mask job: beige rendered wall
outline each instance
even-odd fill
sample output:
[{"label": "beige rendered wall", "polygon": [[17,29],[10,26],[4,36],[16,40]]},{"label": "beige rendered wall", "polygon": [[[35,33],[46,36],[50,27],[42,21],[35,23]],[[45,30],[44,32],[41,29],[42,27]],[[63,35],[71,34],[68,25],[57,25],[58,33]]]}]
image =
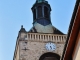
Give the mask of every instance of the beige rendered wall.
[{"label": "beige rendered wall", "polygon": [[77,40],[75,48],[73,55],[73,60],[80,60],[80,31],[77,38]]}]

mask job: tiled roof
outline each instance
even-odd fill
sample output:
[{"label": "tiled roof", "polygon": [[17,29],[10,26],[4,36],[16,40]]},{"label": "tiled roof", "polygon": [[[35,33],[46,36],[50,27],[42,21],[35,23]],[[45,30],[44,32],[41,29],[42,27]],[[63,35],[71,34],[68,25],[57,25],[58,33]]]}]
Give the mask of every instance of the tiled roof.
[{"label": "tiled roof", "polygon": [[[54,32],[51,34],[60,34],[64,35],[64,33],[63,33],[59,30],[53,26],[53,28]],[[35,28],[36,27],[32,27],[29,31],[31,33],[40,33],[38,32],[37,31]]]}]

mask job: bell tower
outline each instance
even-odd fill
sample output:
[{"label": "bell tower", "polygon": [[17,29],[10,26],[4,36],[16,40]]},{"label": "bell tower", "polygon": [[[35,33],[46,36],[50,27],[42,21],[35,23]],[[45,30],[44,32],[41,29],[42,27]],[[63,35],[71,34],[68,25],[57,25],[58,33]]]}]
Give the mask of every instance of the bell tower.
[{"label": "bell tower", "polygon": [[49,1],[41,0],[36,0],[35,4],[33,5],[31,9],[32,9],[33,17],[33,24],[32,28],[28,31],[27,32],[23,26],[22,25],[20,30],[21,31],[19,31],[17,39],[16,44],[14,55],[13,60],[60,60],[60,59],[62,56],[62,54],[64,46],[66,39],[67,36],[60,31],[52,25],[50,16],[51,8],[48,2]]}]

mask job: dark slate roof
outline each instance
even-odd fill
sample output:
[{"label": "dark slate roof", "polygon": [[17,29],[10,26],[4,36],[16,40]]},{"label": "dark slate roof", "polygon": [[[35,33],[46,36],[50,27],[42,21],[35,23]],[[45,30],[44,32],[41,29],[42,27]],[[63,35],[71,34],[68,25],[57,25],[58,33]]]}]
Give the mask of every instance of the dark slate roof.
[{"label": "dark slate roof", "polygon": [[75,18],[77,11],[80,1],[80,0],[77,0],[75,5],[73,13],[70,24],[67,37],[66,43],[64,48],[63,53],[61,60],[63,60],[65,52],[68,42],[70,35],[72,28]]},{"label": "dark slate roof", "polygon": [[54,30],[54,33],[52,34],[63,34],[61,35],[65,34],[63,33],[59,30],[53,26]]},{"label": "dark slate roof", "polygon": [[[59,34],[64,35],[64,33],[63,33],[59,30],[53,26],[53,28],[54,32],[51,34]],[[31,33],[40,33],[38,32],[37,31],[35,28],[36,27],[32,27],[29,31]]]}]

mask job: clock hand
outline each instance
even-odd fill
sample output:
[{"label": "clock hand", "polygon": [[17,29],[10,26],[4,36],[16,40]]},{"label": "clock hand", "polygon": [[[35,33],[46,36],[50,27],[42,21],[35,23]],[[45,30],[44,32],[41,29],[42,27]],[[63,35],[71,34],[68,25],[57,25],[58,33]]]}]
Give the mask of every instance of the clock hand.
[{"label": "clock hand", "polygon": [[52,49],[51,45],[50,48]]}]

